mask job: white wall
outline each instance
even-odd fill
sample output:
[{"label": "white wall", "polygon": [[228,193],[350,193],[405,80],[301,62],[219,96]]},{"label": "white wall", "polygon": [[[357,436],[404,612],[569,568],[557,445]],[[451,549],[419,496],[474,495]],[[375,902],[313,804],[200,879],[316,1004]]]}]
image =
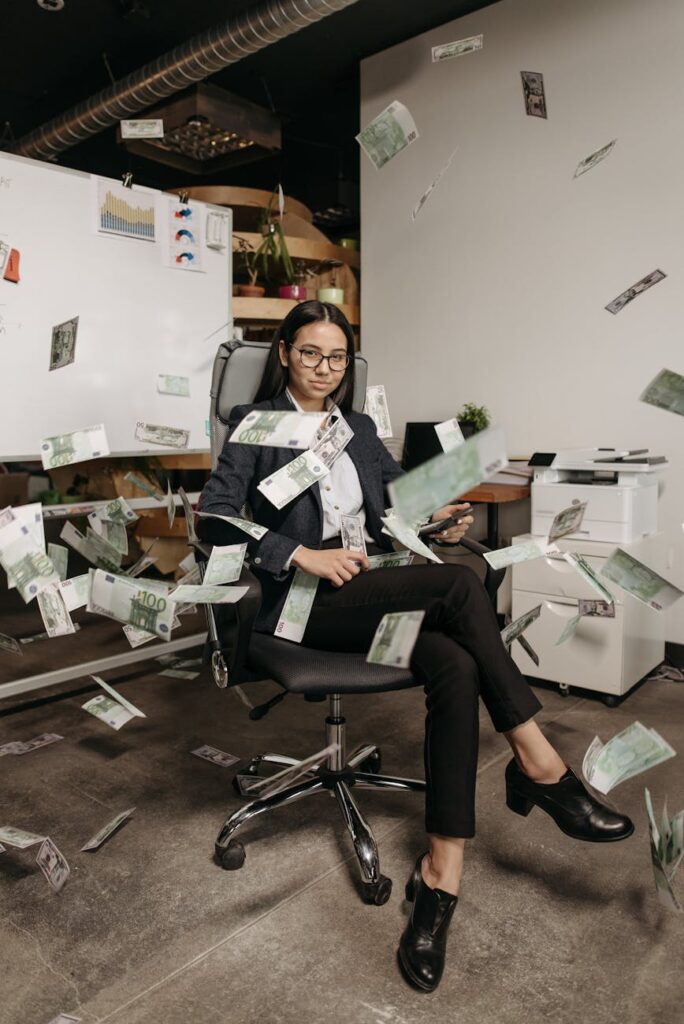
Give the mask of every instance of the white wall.
[{"label": "white wall", "polygon": [[[362,62],[362,126],[396,98],[408,105],[421,137],[378,172],[361,152],[363,292],[362,297],[363,350],[370,363],[370,382],[386,384],[395,435],[409,419],[447,419],[466,400],[487,405],[507,431],[509,456],[573,446],[648,447],[670,459],[660,504],[660,524],[667,537],[666,575],[684,590],[684,420],[637,401],[642,388],[664,366],[684,372],[682,275],[684,271],[684,131],[682,127],[684,5],[678,0],[506,0],[415,38]],[[525,116],[520,70],[544,73],[549,120]],[[613,317],[603,306],[655,267],[669,276]],[[483,32],[483,51],[432,65],[431,46]],[[456,160],[413,223],[410,210],[457,145]],[[578,161],[617,136],[613,153],[594,169],[573,181]],[[667,640],[684,643],[684,598],[668,613]]]}]

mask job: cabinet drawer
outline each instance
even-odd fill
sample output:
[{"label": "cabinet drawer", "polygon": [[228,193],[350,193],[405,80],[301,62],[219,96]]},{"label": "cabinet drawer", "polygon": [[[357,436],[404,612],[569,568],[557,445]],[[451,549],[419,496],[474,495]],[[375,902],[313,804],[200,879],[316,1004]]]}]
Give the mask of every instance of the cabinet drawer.
[{"label": "cabinet drawer", "polygon": [[511,647],[511,654],[518,667],[525,675],[619,696],[629,687],[623,685],[623,606],[615,605],[616,618],[582,617],[574,636],[559,646],[554,646],[569,619],[577,614],[577,601],[556,599],[548,593],[512,590],[512,619],[516,618],[541,603],[542,609],[539,618],[529,626],[524,635],[539,657],[538,668],[517,641]]},{"label": "cabinet drawer", "polygon": [[[584,580],[570,563],[557,556],[540,558],[530,561],[512,565],[512,586],[514,590],[526,591],[559,597],[600,599],[598,593]],[[584,558],[598,576],[607,558],[584,554]],[[616,604],[622,603],[621,595],[622,591],[608,580],[601,580],[613,595]]]}]

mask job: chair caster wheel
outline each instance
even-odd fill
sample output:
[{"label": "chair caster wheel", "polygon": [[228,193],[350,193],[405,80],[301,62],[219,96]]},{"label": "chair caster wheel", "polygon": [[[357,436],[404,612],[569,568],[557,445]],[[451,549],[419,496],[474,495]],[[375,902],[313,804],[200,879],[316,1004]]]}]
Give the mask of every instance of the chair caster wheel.
[{"label": "chair caster wheel", "polygon": [[604,695],[602,699],[604,704],[608,707],[612,708],[618,706],[620,702],[616,696],[612,695]]},{"label": "chair caster wheel", "polygon": [[392,890],[392,879],[381,874],[377,883],[362,883],[362,898],[365,903],[380,906],[384,904],[389,900]]},{"label": "chair caster wheel", "polygon": [[243,844],[238,841],[231,841],[227,847],[223,848],[217,847],[215,851],[215,857],[220,866],[225,870],[237,870],[241,868],[245,862],[246,856],[245,850]]},{"label": "chair caster wheel", "polygon": [[376,749],[360,766],[360,770],[367,773],[380,774],[382,767],[382,757],[380,749]]}]

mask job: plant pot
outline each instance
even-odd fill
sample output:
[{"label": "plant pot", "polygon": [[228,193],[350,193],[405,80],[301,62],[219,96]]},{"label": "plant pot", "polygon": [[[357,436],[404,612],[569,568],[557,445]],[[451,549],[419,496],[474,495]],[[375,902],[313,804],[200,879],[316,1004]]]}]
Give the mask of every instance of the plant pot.
[{"label": "plant pot", "polygon": [[244,284],[239,284],[237,287],[238,296],[242,297],[259,298],[264,296],[266,291],[265,286]]},{"label": "plant pot", "polygon": [[293,284],[291,285],[284,285],[279,287],[279,294],[280,298],[298,301],[306,300],[307,296],[307,291],[306,287],[302,285]]},{"label": "plant pot", "polygon": [[478,432],[477,428],[474,422],[469,420],[459,420],[458,422],[464,437],[466,439],[472,436]]},{"label": "plant pot", "polygon": [[344,289],[335,287],[327,287],[325,288],[319,288],[316,294],[317,300],[321,302],[329,302],[338,305],[344,304]]}]

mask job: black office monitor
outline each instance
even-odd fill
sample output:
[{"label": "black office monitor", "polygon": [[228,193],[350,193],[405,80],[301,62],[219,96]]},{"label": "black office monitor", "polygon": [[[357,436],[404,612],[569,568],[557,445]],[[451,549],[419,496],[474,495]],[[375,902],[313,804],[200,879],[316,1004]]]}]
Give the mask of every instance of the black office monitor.
[{"label": "black office monitor", "polygon": [[402,460],[402,468],[407,471],[412,469],[428,460],[443,451],[438,437],[434,428],[439,421],[432,422],[407,422],[406,427]]}]

